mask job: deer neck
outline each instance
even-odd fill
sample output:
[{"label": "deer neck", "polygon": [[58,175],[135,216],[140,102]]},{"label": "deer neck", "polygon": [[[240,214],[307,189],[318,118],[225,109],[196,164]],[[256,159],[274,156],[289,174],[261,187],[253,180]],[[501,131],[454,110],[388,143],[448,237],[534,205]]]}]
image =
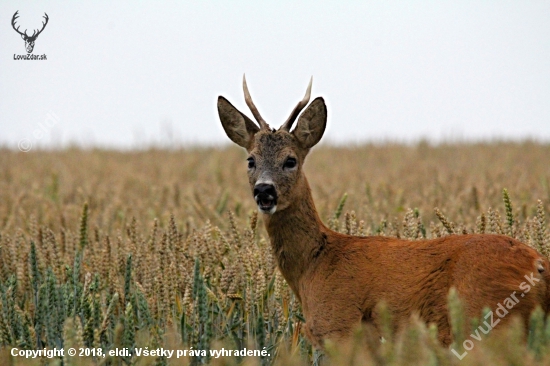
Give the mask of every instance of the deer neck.
[{"label": "deer neck", "polygon": [[312,263],[325,247],[326,237],[326,228],[319,217],[315,207],[307,179],[302,175],[301,185],[303,189],[299,199],[293,200],[290,206],[281,211],[276,212],[272,215],[265,215],[266,228],[281,272],[295,293],[299,296],[299,284],[306,270],[311,267]]}]

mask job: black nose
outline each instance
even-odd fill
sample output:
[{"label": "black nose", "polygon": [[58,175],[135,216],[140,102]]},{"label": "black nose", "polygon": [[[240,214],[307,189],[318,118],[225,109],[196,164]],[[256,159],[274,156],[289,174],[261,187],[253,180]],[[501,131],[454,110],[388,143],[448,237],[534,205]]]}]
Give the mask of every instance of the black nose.
[{"label": "black nose", "polygon": [[269,198],[273,199],[277,199],[277,193],[275,187],[271,184],[260,183],[255,185],[253,193],[254,197],[260,196],[261,197],[265,197],[272,196]]}]

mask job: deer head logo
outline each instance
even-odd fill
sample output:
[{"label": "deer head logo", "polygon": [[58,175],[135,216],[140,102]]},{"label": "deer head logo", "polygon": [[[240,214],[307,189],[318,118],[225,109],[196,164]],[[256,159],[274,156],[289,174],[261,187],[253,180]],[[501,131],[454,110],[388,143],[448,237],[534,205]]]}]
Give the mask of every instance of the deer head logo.
[{"label": "deer head logo", "polygon": [[47,14],[44,15],[45,22],[41,23],[43,24],[42,29],[38,30],[34,30],[32,35],[30,37],[27,33],[27,29],[23,32],[19,31],[19,25],[16,29],[16,20],[19,16],[17,10],[12,18],[12,26],[15,31],[20,34],[22,38],[25,42],[25,47],[28,54],[32,53],[36,40],[38,36],[44,29],[48,22],[49,18]]}]

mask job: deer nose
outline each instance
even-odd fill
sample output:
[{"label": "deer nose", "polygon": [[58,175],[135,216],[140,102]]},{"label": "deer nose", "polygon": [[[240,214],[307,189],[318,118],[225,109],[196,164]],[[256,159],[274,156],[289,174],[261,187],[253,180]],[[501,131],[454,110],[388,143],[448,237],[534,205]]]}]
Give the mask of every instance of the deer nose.
[{"label": "deer nose", "polygon": [[275,188],[274,185],[270,184],[263,183],[259,183],[254,186],[254,190],[253,193],[254,197],[268,197],[271,199],[276,199],[277,197],[277,193]]}]

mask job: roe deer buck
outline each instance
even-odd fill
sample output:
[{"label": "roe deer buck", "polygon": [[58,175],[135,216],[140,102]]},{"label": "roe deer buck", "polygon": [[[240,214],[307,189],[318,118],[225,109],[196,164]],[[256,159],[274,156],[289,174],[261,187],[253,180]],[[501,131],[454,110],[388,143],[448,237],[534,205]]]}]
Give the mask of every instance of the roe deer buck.
[{"label": "roe deer buck", "polygon": [[[438,328],[438,338],[442,344],[449,345],[452,341],[447,305],[447,294],[453,285],[464,302],[466,315],[470,317],[480,317],[485,306],[493,308],[510,296],[521,296],[510,311],[527,321],[532,310],[539,304],[548,313],[550,302],[549,296],[550,276],[549,261],[534,249],[512,238],[501,235],[452,235],[430,240],[411,241],[379,236],[361,237],[346,235],[332,231],[323,224],[315,208],[308,182],[302,170],[302,165],[310,149],[319,142],[325,130],[327,115],[326,105],[321,97],[316,98],[302,113],[293,131],[291,126],[310,99],[311,80],[305,96],[294,109],[285,123],[277,130],[270,128],[253,103],[243,77],[243,87],[246,101],[259,126],[220,95],[217,104],[220,120],[227,135],[232,141],[248,151],[248,177],[253,196],[263,217],[279,269],[301,303],[306,321],[305,331],[310,341],[318,348],[323,348],[323,340],[328,339],[338,342],[349,336],[354,328],[362,322],[372,324],[376,329],[379,323],[376,304],[384,299],[397,327],[407,322],[412,314],[417,313],[426,323],[435,323]],[[528,280],[531,284],[530,291],[519,287]]]}]

